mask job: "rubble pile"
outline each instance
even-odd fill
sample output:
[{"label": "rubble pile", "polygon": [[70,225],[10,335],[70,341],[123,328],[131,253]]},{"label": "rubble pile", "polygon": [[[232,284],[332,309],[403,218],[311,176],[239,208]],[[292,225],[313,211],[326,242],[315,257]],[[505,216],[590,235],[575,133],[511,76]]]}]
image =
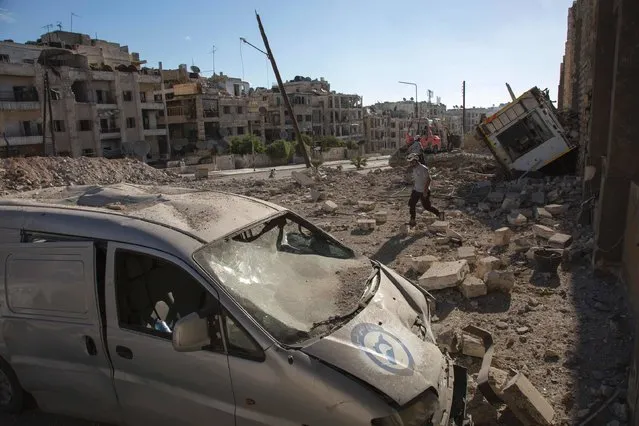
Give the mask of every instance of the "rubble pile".
[{"label": "rubble pile", "polygon": [[178,176],[154,168],[136,160],[129,159],[109,160],[102,158],[91,158],[85,157],[77,158],[55,157],[31,157],[27,158],[12,158],[0,160],[0,192],[15,191],[23,191],[56,186],[98,184],[110,184],[124,182],[138,184],[166,184],[175,182],[179,180]]}]

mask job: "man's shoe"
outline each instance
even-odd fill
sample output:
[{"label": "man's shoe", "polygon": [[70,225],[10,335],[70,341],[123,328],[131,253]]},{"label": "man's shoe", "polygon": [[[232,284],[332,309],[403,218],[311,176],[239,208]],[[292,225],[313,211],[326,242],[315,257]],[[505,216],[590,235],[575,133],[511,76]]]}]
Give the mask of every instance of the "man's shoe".
[{"label": "man's shoe", "polygon": [[409,226],[411,227],[415,227],[416,225],[416,221],[414,220],[410,220],[409,222]]}]

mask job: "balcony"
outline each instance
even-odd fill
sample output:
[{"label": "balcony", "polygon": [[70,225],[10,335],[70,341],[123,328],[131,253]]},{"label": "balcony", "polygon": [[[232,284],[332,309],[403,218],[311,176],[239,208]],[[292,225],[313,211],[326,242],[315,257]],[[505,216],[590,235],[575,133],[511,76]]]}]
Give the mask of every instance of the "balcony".
[{"label": "balcony", "polygon": [[141,102],[141,109],[152,110],[163,110],[163,104],[160,102]]},{"label": "balcony", "polygon": [[19,63],[0,63],[0,75],[21,76],[31,77],[35,77],[35,68],[33,64]]},{"label": "balcony", "polygon": [[100,128],[100,138],[102,139],[115,138],[119,138],[120,136],[120,129],[118,128]]},{"label": "balcony", "polygon": [[37,91],[35,89],[23,92],[7,91],[0,91],[0,110],[19,111],[26,111],[39,110],[40,108]]},{"label": "balcony", "polygon": [[150,75],[140,74],[139,77],[139,83],[161,84],[161,77],[158,75]]},{"label": "balcony", "polygon": [[144,128],[144,135],[147,136],[165,136],[167,131],[166,128]]},{"label": "balcony", "polygon": [[8,143],[9,146],[32,145],[42,143],[42,132],[34,129],[27,134],[23,131],[16,133],[9,133],[4,135],[4,139],[0,134],[0,146],[4,146]]}]

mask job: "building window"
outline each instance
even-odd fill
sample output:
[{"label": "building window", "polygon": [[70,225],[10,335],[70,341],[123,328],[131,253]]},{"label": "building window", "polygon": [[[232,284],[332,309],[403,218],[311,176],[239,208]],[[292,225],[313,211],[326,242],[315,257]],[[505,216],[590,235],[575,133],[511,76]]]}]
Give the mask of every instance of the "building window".
[{"label": "building window", "polygon": [[311,115],[306,115],[305,117],[305,121],[307,122],[311,122],[312,120],[312,119]]},{"label": "building window", "polygon": [[237,112],[238,114],[242,114],[243,112],[243,108],[242,106],[238,106],[237,108]]},{"label": "building window", "polygon": [[53,123],[53,128],[55,132],[64,132],[65,130],[64,121],[62,120],[54,120]]},{"label": "building window", "polygon": [[154,97],[154,101],[157,102],[162,102],[162,95],[160,94],[155,94]]},{"label": "building window", "polygon": [[9,56],[5,54],[0,54],[0,63],[9,63]]},{"label": "building window", "polygon": [[301,115],[297,115],[296,118],[298,122],[302,122],[303,120],[303,116]]},{"label": "building window", "polygon": [[136,126],[135,118],[134,117],[130,117],[126,119],[126,122],[127,128],[135,128]]},{"label": "building window", "polygon": [[225,114],[229,114],[231,113],[230,108],[230,106],[224,106],[223,109],[223,113]]},{"label": "building window", "polygon": [[79,120],[79,131],[91,131],[92,129],[92,121],[90,120]]},{"label": "building window", "polygon": [[140,101],[143,103],[147,102],[146,101],[146,93],[144,92],[139,92],[140,97]]},{"label": "building window", "polygon": [[244,128],[245,127],[238,127],[237,130],[237,134],[239,135],[243,135],[245,133]]},{"label": "building window", "polygon": [[132,100],[132,92],[130,91],[123,91],[123,100],[126,102],[131,102]]},{"label": "building window", "polygon": [[394,132],[392,132],[391,135],[392,138],[395,138],[396,137],[396,133]]}]

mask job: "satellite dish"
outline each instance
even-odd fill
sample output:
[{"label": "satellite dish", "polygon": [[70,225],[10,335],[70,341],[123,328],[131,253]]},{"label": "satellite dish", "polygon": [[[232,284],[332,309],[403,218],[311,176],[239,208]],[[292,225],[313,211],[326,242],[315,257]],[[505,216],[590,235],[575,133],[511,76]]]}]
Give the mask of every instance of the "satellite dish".
[{"label": "satellite dish", "polygon": [[201,72],[199,67],[195,66],[196,65],[192,65],[190,68],[193,73],[199,73]]},{"label": "satellite dish", "polygon": [[141,160],[141,161],[145,162],[146,158],[150,151],[150,143],[144,140],[139,140],[141,141],[136,141],[132,143],[133,152],[136,158]]}]

